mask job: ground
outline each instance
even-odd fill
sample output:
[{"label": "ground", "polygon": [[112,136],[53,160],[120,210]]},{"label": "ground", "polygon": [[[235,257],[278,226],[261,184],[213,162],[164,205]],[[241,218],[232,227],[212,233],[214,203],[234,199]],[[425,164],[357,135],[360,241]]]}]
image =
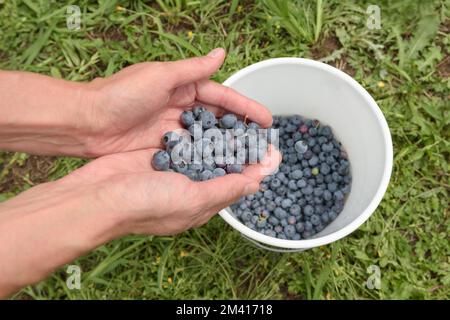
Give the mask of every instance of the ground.
[{"label": "ground", "polygon": [[[390,185],[382,202],[371,218],[353,234],[333,244],[296,254],[279,254],[257,249],[246,241],[218,217],[203,227],[172,237],[131,236],[114,241],[75,261],[82,269],[82,290],[67,290],[65,266],[38,284],[25,288],[12,298],[19,299],[192,298],[361,299],[450,299],[449,190],[449,114],[450,72],[449,1],[324,1],[207,1],[176,0],[140,1],[76,1],[81,10],[81,29],[68,31],[66,24],[67,8],[63,1],[0,0],[0,68],[32,71],[76,81],[88,81],[96,77],[109,75],[128,65],[145,60],[170,60],[202,54],[217,46],[225,47],[229,57],[214,79],[221,82],[238,69],[255,62],[272,57],[289,56],[312,58],[335,66],[350,74],[365,87],[376,100],[385,115],[391,130],[394,146],[394,166]],[[0,154],[0,202],[36,184],[61,177],[85,163],[81,159],[40,157],[6,152]],[[366,25],[368,4],[377,4],[381,10],[381,29],[369,29]],[[371,275],[369,266],[380,267],[381,289],[369,289],[365,283]]]}]

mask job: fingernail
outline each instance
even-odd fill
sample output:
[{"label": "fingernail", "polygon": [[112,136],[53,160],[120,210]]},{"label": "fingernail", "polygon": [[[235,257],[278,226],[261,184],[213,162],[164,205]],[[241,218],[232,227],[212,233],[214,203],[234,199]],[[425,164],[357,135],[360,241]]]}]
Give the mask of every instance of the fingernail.
[{"label": "fingernail", "polygon": [[245,195],[248,195],[256,193],[259,189],[259,184],[255,182],[253,182],[245,186],[244,191]]},{"label": "fingernail", "polygon": [[210,57],[214,58],[215,57],[219,55],[223,50],[222,48],[216,48],[209,52],[207,56]]}]

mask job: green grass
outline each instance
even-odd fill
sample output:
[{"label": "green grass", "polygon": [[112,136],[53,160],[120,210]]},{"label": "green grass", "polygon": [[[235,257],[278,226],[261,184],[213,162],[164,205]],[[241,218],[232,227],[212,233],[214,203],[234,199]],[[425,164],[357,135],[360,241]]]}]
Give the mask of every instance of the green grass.
[{"label": "green grass", "polygon": [[[449,62],[450,40],[449,1],[376,1],[381,8],[381,30],[369,30],[366,26],[366,8],[370,1],[305,0],[283,4],[279,1],[196,1],[192,0],[124,1],[76,1],[82,11],[82,28],[78,32],[66,29],[66,8],[61,1],[0,1],[0,68],[26,70],[79,81],[87,81],[95,77],[109,75],[128,65],[145,60],[171,60],[202,54],[217,46],[225,47],[229,54],[224,65],[214,78],[220,82],[240,68],[260,60],[274,57],[291,56],[314,58],[342,68],[353,75],[374,97],[386,116],[394,141],[394,166],[390,186],[378,209],[361,228],[346,238],[327,246],[296,254],[279,254],[256,249],[218,217],[203,227],[174,237],[129,237],[109,243],[75,262],[82,267],[82,290],[68,290],[65,285],[65,267],[41,283],[24,289],[14,297],[43,299],[106,298],[216,298],[385,299],[450,299],[449,190]],[[83,164],[84,160],[59,158],[53,164],[47,179],[61,177]],[[24,155],[0,154],[0,173],[2,180],[14,167],[24,166]],[[380,290],[370,290],[365,285],[370,264],[380,266],[382,286]],[[0,196],[4,200],[31,186],[33,182],[25,176]]]}]

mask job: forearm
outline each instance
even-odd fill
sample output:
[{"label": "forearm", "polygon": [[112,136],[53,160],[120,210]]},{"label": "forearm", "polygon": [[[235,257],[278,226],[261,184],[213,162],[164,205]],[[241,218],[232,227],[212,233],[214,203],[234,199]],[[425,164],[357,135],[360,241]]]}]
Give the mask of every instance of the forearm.
[{"label": "forearm", "polygon": [[72,82],[26,72],[0,71],[0,149],[16,151],[22,151],[36,154],[85,156],[88,152],[86,148],[86,141],[92,129],[91,109],[94,95],[87,84]]},{"label": "forearm", "polygon": [[6,297],[22,287],[36,282],[44,278],[58,267],[63,265],[92,250],[98,246],[124,234],[118,217],[98,207],[98,187],[93,185],[89,187],[85,186],[80,190],[59,181],[39,185],[0,205],[0,297]]}]

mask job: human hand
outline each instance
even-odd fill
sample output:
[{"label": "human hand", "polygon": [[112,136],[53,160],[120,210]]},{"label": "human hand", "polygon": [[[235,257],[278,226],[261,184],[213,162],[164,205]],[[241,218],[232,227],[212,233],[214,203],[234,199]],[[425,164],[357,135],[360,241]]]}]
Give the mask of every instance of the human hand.
[{"label": "human hand", "polygon": [[241,95],[232,89],[207,79],[222,65],[225,55],[224,49],[217,48],[206,56],[171,62],[148,62],[136,64],[128,67],[108,78],[94,80],[89,86],[92,93],[92,122],[93,134],[88,138],[87,146],[90,155],[95,156],[133,150],[161,147],[161,137],[166,132],[181,128],[179,117],[182,111],[193,107],[196,103],[200,103],[219,114],[227,111],[245,116],[258,123],[263,127],[271,126],[272,117],[269,111],[260,104]]},{"label": "human hand", "polygon": [[93,205],[98,210],[114,216],[113,220],[118,221],[121,228],[118,234],[141,234],[164,235],[175,234],[190,228],[202,225],[208,221],[214,214],[238,200],[242,196],[258,192],[260,181],[277,168],[281,159],[281,154],[271,146],[265,158],[261,163],[248,166],[241,174],[230,174],[210,180],[201,182],[192,181],[182,174],[156,171],[152,168],[150,162],[157,149],[142,150],[109,155],[97,159],[70,174],[61,180],[63,184],[76,188],[95,185],[96,195]]},{"label": "human hand", "polygon": [[156,149],[140,150],[109,155],[96,159],[59,180],[38,185],[22,193],[16,197],[0,204],[0,261],[8,261],[8,264],[0,264],[0,298],[5,297],[22,287],[39,281],[59,267],[94,249],[98,246],[119,237],[131,234],[167,235],[178,233],[189,228],[202,225],[213,215],[246,194],[254,193],[258,190],[261,179],[277,167],[281,159],[280,153],[273,148],[270,148],[262,163],[247,166],[242,174],[232,174],[201,182],[193,182],[183,175],[178,173],[153,171],[150,161]]}]

